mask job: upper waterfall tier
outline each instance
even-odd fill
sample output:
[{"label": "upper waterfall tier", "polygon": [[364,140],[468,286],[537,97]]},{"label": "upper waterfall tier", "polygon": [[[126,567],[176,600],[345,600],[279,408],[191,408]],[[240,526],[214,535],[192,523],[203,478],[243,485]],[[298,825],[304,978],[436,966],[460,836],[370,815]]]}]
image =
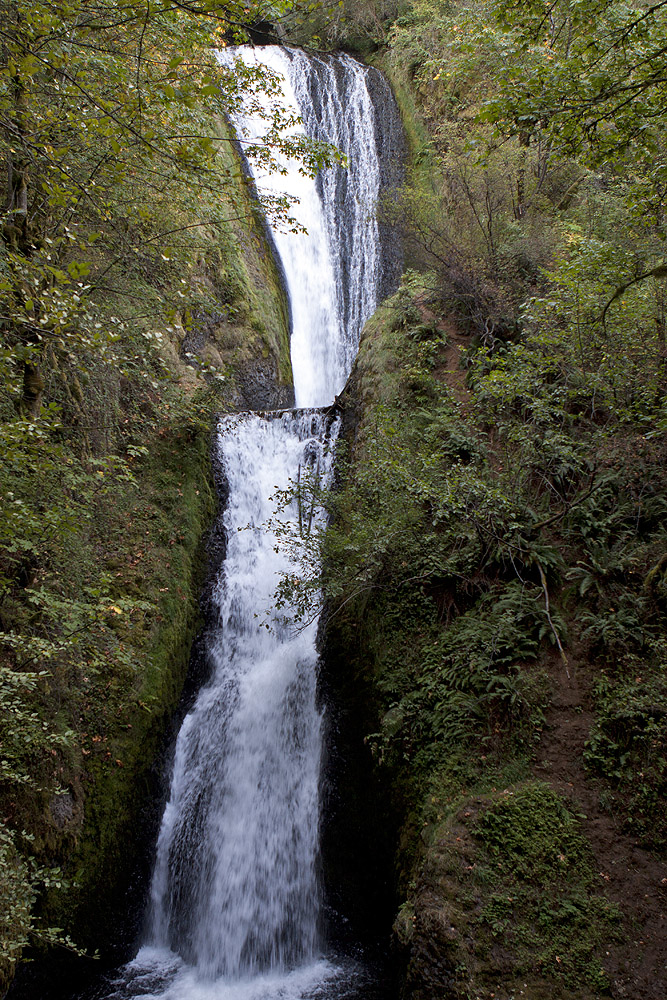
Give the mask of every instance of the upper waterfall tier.
[{"label": "upper waterfall tier", "polygon": [[[361,330],[397,277],[397,254],[376,216],[380,192],[397,182],[402,155],[402,130],[391,91],[382,75],[345,55],[315,58],[298,50],[270,46],[229,50],[219,57],[226,63],[239,56],[247,62],[255,61],[282,76],[285,108],[303,121],[292,132],[305,132],[312,139],[333,143],[347,157],[347,169],[337,165],[322,170],[315,179],[302,175],[297,160],[282,160],[285,173],[268,173],[252,166],[259,189],[275,195],[286,194],[294,200],[291,213],[306,231],[298,234],[274,224],[271,229],[285,276],[292,317],[291,355],[297,407],[329,405],[345,384],[357,351]],[[267,132],[267,122],[257,113],[235,119],[240,140],[257,141]]]}]

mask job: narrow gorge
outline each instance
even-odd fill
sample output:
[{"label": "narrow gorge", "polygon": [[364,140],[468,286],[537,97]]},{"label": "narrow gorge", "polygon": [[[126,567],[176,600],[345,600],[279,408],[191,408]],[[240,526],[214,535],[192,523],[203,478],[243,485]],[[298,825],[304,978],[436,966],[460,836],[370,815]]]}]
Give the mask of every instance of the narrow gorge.
[{"label": "narrow gorge", "polygon": [[504,0],[275,0],[149,0],[0,0],[0,175],[0,709],[0,997],[12,1000],[661,1000],[667,995],[667,292],[667,166],[667,5],[661,2],[509,4]]},{"label": "narrow gorge", "polygon": [[[95,995],[116,1000],[138,996],[191,1000],[195,998],[351,997],[370,976],[361,963],[332,955],[324,927],[319,848],[323,718],[318,702],[317,618],[303,622],[289,605],[270,610],[282,578],[305,571],[285,542],[285,534],[313,531],[324,516],[320,503],[307,499],[330,481],[339,421],[334,403],[350,372],[363,326],[376,308],[379,295],[396,281],[397,252],[380,237],[377,216],[378,195],[399,177],[403,135],[391,91],[379,73],[346,56],[313,58],[298,50],[268,47],[224,52],[229,65],[239,58],[269,67],[283,79],[284,104],[295,119],[302,119],[309,137],[337,145],[350,167],[333,167],[312,179],[301,174],[298,162],[283,160],[280,172],[255,174],[258,189],[291,196],[295,223],[272,230],[289,299],[292,329],[291,352],[296,409],[224,416],[217,426],[215,449],[227,499],[220,527],[226,539],[226,555],[212,590],[214,615],[205,632],[205,654],[210,674],[182,724],[175,747],[170,790],[159,833],[143,945],[135,959]],[[239,116],[234,123],[241,144],[262,142],[265,115]],[[288,495],[308,480],[309,496]]]}]

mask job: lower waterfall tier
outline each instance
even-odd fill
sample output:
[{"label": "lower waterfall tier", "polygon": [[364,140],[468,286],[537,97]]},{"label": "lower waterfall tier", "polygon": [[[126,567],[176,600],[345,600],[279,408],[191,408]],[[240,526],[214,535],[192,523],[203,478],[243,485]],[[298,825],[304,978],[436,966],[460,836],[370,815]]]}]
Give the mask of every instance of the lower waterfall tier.
[{"label": "lower waterfall tier", "polygon": [[315,411],[287,412],[272,417],[247,414],[226,418],[220,423],[218,447],[230,494],[223,524],[229,542],[223,571],[216,585],[217,618],[205,637],[211,676],[183,723],[176,746],[170,796],[162,822],[152,889],[150,942],[179,954],[203,978],[240,977],[270,970],[286,970],[314,960],[318,949],[318,897],[316,873],[321,722],[315,699],[316,678],[315,623],[300,628],[290,618],[290,608],[269,612],[282,576],[302,569],[292,562],[292,549],[280,545],[287,534],[298,544],[301,532],[316,529],[318,513],[309,510],[307,527],[299,495],[281,505],[281,500],[309,469],[320,482],[328,475],[336,430],[327,416]]}]

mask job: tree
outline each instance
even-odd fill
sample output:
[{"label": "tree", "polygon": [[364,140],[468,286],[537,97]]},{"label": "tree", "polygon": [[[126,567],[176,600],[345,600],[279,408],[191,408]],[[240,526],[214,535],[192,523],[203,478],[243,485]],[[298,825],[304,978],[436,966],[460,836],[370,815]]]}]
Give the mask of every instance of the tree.
[{"label": "tree", "polygon": [[[215,161],[221,145],[230,140],[223,127],[215,127],[215,115],[224,120],[248,100],[256,107],[258,91],[279,95],[277,80],[266,70],[237,61],[230,66],[219,65],[212,48],[244,39],[244,26],[257,17],[260,8],[239,3],[109,2],[75,0],[62,3],[3,2],[2,55],[0,65],[0,140],[7,178],[1,266],[2,326],[5,342],[14,353],[5,356],[5,375],[22,379],[20,410],[29,418],[39,415],[43,386],[40,364],[47,339],[66,350],[102,350],[107,339],[86,313],[86,305],[131,255],[156,255],[202,225],[218,222],[211,187],[220,183]],[[304,157],[312,170],[322,163],[325,149],[281,134],[287,119],[277,100],[267,110],[266,139],[249,153],[270,162],[275,148]],[[174,200],[187,212],[187,220],[175,219],[166,199]],[[277,4],[277,12],[293,4]]]},{"label": "tree", "polygon": [[498,69],[499,92],[489,97],[481,117],[494,123],[501,134],[516,134],[527,142],[541,137],[556,154],[574,156],[592,168],[612,167],[625,173],[645,216],[661,227],[667,174],[664,139],[665,110],[667,94],[667,5],[664,1],[644,3],[556,0],[550,3],[511,4],[497,0],[485,6],[483,29],[476,17],[462,17],[462,44],[471,45],[470,32],[496,33],[495,44],[504,54]]}]

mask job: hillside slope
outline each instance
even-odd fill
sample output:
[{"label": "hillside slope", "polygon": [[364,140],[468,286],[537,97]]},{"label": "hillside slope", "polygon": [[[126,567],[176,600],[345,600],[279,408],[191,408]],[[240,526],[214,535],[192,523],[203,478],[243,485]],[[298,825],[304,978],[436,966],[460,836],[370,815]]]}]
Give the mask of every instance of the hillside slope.
[{"label": "hillside slope", "polygon": [[[666,393],[662,171],[660,49],[667,32],[660,5],[551,5],[547,17],[537,5],[413,3],[396,10],[381,4],[347,4],[348,19],[331,27],[331,42],[365,49],[390,76],[412,146],[412,172],[400,199],[384,206],[384,216],[402,227],[409,271],[400,290],[367,325],[354,373],[342,400],[346,423],[338,489],[330,500],[334,520],[324,543],[328,668],[344,698],[355,685],[363,694],[363,712],[348,701],[345,713],[356,731],[358,761],[372,753],[376,784],[384,790],[385,834],[369,830],[367,856],[395,844],[397,904],[393,936],[406,997],[662,998],[667,990],[665,777],[667,765]],[[358,800],[341,823],[361,825]]]}]

